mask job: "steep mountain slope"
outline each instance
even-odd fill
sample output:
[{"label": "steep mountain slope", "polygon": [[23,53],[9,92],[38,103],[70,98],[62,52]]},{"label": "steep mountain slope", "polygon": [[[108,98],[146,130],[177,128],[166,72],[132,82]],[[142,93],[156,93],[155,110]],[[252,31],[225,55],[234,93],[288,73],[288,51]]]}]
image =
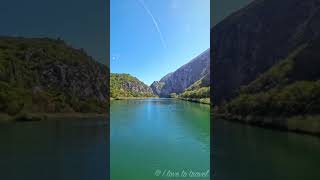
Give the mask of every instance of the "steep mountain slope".
[{"label": "steep mountain slope", "polygon": [[165,81],[173,74],[172,72],[166,75],[162,78],[161,77],[160,81],[154,81],[150,86],[154,94],[158,95],[159,96],[161,92],[161,90],[163,87],[165,83]]},{"label": "steep mountain slope", "polygon": [[194,83],[210,73],[209,67],[210,59],[210,51],[209,49],[204,52],[192,60],[188,63],[184,65],[174,72],[169,74],[164,77],[159,81],[152,83],[151,87],[154,93],[162,97],[169,97],[171,93],[174,93],[179,94],[183,92]]},{"label": "steep mountain slope", "polygon": [[94,112],[105,113],[107,108],[109,89],[108,79],[109,75],[109,71],[108,67],[95,61],[82,50],[75,49],[69,46],[61,40],[56,40],[44,38],[40,39],[4,37],[0,37],[0,113],[6,113],[13,115],[22,111],[38,113],[43,112],[47,113],[66,112]]},{"label": "steep mountain slope", "polygon": [[234,119],[250,123],[262,125],[269,125],[275,127],[304,132],[320,134],[320,48],[320,38],[307,44],[301,46],[294,51],[285,59],[276,64],[266,72],[261,75],[247,86],[243,86],[240,91],[240,95],[233,99],[225,105],[223,110],[228,119]]},{"label": "steep mountain slope", "polygon": [[263,73],[280,60],[287,57],[288,54],[300,46],[313,40],[319,36],[320,32],[320,0],[308,0],[304,1],[298,0],[256,0],[246,7],[228,17],[214,27],[211,31],[211,48],[213,56],[212,73],[212,82],[215,88],[214,91],[213,101],[218,104],[225,100],[229,100],[238,94],[240,86],[245,85],[256,79],[259,74]]},{"label": "steep mountain slope", "polygon": [[111,73],[110,80],[110,86],[111,96],[112,98],[125,97],[150,97],[154,96],[150,87],[149,87],[145,84],[136,78],[128,74],[117,74]]}]

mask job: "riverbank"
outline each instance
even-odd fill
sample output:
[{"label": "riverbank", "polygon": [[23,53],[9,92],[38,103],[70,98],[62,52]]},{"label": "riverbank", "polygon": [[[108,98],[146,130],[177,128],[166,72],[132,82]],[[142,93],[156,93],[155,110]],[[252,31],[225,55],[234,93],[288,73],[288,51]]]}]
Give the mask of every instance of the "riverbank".
[{"label": "riverbank", "polygon": [[107,118],[109,114],[105,113],[100,114],[96,113],[23,113],[13,116],[8,115],[6,114],[0,113],[0,123],[20,122],[24,122],[39,121],[45,120],[64,119],[79,119],[98,118]]},{"label": "riverbank", "polygon": [[156,98],[160,98],[158,97],[118,97],[114,98],[110,98],[110,100],[136,100],[143,99]]},{"label": "riverbank", "polygon": [[[192,102],[197,103],[210,105],[210,98],[186,98],[178,97],[174,97],[171,99],[176,99]],[[162,97],[118,97],[116,98],[110,98],[110,100],[137,100],[141,99],[160,98]]]},{"label": "riverbank", "polygon": [[226,120],[231,121],[257,126],[265,128],[275,129],[283,131],[293,132],[313,135],[318,136],[320,136],[320,115],[306,115],[287,117],[276,117],[254,116],[247,116],[245,117],[236,115],[226,114],[215,114],[214,117],[216,119]]},{"label": "riverbank", "polygon": [[210,98],[185,98],[179,97],[176,99],[185,100],[183,101],[188,101],[197,103],[206,104],[210,105]]}]

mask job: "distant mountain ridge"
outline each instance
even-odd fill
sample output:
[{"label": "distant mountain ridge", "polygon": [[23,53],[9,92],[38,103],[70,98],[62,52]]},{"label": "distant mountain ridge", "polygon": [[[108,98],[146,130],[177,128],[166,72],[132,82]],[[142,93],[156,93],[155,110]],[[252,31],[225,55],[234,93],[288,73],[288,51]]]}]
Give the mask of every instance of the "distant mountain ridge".
[{"label": "distant mountain ridge", "polygon": [[196,82],[202,78],[207,75],[209,78],[210,70],[210,50],[208,49],[192,60],[175,71],[164,76],[160,81],[156,81],[152,83],[150,87],[153,91],[153,93],[161,97],[168,97],[173,93],[179,94],[183,93],[186,89]]}]

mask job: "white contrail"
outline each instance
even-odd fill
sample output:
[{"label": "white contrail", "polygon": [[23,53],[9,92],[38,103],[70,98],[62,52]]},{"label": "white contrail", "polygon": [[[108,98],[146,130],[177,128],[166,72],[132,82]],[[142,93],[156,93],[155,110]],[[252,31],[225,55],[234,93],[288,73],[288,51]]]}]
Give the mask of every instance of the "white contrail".
[{"label": "white contrail", "polygon": [[156,27],[157,32],[158,31],[161,41],[162,44],[165,49],[167,47],[162,33],[159,27],[158,23],[152,13],[146,5],[143,0],[137,0],[145,10],[147,13],[151,18],[155,27]]}]

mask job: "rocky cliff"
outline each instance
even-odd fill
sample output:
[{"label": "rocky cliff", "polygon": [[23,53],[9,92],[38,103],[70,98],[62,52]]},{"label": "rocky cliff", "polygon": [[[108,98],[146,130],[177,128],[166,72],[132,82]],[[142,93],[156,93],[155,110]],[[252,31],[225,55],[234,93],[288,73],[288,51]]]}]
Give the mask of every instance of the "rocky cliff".
[{"label": "rocky cliff", "polygon": [[248,84],[257,78],[260,74],[265,72],[273,65],[288,56],[288,54],[303,44],[311,41],[318,37],[320,33],[320,0],[307,0],[303,1],[299,0],[256,0],[246,7],[231,15],[211,29],[211,38],[212,68],[212,83],[214,86],[214,94],[213,99],[214,103],[219,103],[224,100],[228,100],[237,95],[241,86]]},{"label": "rocky cliff", "polygon": [[75,49],[68,45],[63,40],[56,40],[45,38],[24,38],[0,37],[0,112],[5,112],[10,114],[14,114],[23,111],[39,113],[37,112],[98,112],[102,113],[107,112],[107,103],[109,99],[109,71],[108,67],[95,61],[82,50]]},{"label": "rocky cliff", "polygon": [[189,62],[178,69],[174,72],[169,74],[164,77],[159,81],[154,81],[156,82],[152,83],[151,87],[154,93],[162,97],[166,97],[170,96],[171,93],[175,93],[179,94],[183,92],[194,83],[210,73],[209,65],[210,63],[210,51],[209,49],[204,52]]},{"label": "rocky cliff", "polygon": [[111,97],[115,98],[122,97],[149,97],[154,96],[154,95],[151,88],[135,77],[132,76],[128,74],[118,74],[112,73],[110,77],[110,81]]},{"label": "rocky cliff", "polygon": [[174,73],[170,73],[164,76],[164,77],[159,80],[161,81],[154,81],[150,86],[154,94],[158,95],[159,96],[161,92],[161,90],[163,87],[165,83],[165,81]]}]

